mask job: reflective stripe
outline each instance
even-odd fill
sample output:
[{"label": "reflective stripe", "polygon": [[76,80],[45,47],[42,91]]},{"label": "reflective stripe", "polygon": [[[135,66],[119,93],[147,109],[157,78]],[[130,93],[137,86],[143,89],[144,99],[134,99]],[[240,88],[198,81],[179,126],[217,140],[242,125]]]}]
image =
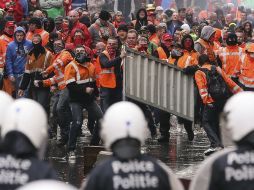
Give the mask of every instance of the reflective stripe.
[{"label": "reflective stripe", "polygon": [[55,69],[59,69],[58,65],[56,64],[58,63],[54,63],[53,66]]},{"label": "reflective stripe", "polygon": [[224,64],[223,65],[224,70],[226,70],[227,63],[226,62],[226,57],[227,59],[226,54],[226,48],[223,48],[223,54],[222,52],[223,60]]},{"label": "reflective stripe", "polygon": [[254,84],[245,84],[243,80],[239,79],[239,82],[245,86],[246,87],[254,88]]},{"label": "reflective stripe", "polygon": [[65,84],[65,81],[62,81],[58,83],[58,86]]},{"label": "reflective stripe", "polygon": [[84,84],[89,82],[93,82],[95,80],[93,78],[89,78],[87,79],[76,81],[77,84]]},{"label": "reflective stripe", "polygon": [[237,91],[239,88],[240,87],[236,86],[233,88],[233,92],[237,92]]},{"label": "reflective stripe", "polygon": [[64,75],[62,73],[58,73],[60,74],[54,78],[57,80],[64,78]]},{"label": "reflective stripe", "polygon": [[115,72],[113,70],[109,69],[104,69],[99,73],[102,74],[113,74]]},{"label": "reflective stripe", "polygon": [[[241,52],[225,52],[220,54],[223,56],[240,56],[241,54]],[[225,49],[225,51],[226,51],[226,50]]]},{"label": "reflective stripe", "polygon": [[50,78],[50,80],[51,84],[55,84],[56,83],[54,79],[52,78]]},{"label": "reflective stripe", "polygon": [[79,81],[81,77],[80,78],[80,73],[78,68],[76,64],[73,62],[69,63],[72,65],[76,72],[76,77],[78,82]]},{"label": "reflective stripe", "polygon": [[43,67],[45,71],[46,68],[46,63],[48,60],[49,54],[50,54],[47,50],[45,57]]},{"label": "reflective stripe", "polygon": [[222,71],[220,67],[216,67],[216,69],[220,75],[222,75]]},{"label": "reflective stripe", "polygon": [[202,97],[200,98],[205,98],[203,97],[208,96],[208,93],[203,94],[199,95]]},{"label": "reflective stripe", "polygon": [[242,77],[243,79],[249,82],[254,82],[254,78]]},{"label": "reflective stripe", "polygon": [[186,61],[186,63],[185,68],[189,66],[190,64],[191,58],[193,58],[189,55]]},{"label": "reflective stripe", "polygon": [[44,30],[41,34],[40,33],[42,40],[44,36],[44,35],[48,34],[46,33],[48,32]]},{"label": "reflective stripe", "polygon": [[241,55],[241,60],[242,64],[244,64],[246,55],[244,53],[242,57]]},{"label": "reflective stripe", "polygon": [[63,61],[61,59],[57,59],[56,62],[60,64],[62,67],[64,65]]},{"label": "reflective stripe", "polygon": [[25,73],[29,73],[40,72],[44,71],[44,70],[40,68],[35,68],[37,69],[25,70]]},{"label": "reflective stripe", "polygon": [[68,84],[76,81],[74,80],[76,79],[72,78],[70,79],[65,81],[66,84]]},{"label": "reflective stripe", "polygon": [[200,93],[207,92],[207,89],[200,89],[199,91]]}]

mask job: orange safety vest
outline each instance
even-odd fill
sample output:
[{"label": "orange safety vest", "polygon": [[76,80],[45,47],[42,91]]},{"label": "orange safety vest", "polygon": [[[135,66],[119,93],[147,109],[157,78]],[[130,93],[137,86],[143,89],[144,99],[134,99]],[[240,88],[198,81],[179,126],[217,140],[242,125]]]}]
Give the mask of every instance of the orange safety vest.
[{"label": "orange safety vest", "polygon": [[41,36],[42,40],[42,46],[46,46],[49,40],[49,33],[46,31],[42,29],[35,29],[33,32],[29,31],[26,36],[26,39],[32,41],[33,35],[35,34],[39,34]]},{"label": "orange safety vest", "polygon": [[246,87],[250,88],[254,88],[254,59],[252,58],[247,54],[248,55],[243,56],[242,61],[242,65],[240,67],[239,82],[245,86]]},{"label": "orange safety vest", "polygon": [[241,59],[244,54],[243,49],[237,46],[232,46],[234,47],[227,46],[229,47],[224,47],[219,49],[218,53],[219,57],[222,62],[222,68],[228,76],[233,77],[231,76],[235,77],[235,70],[237,65],[240,64],[240,65],[242,64]]},{"label": "orange safety vest", "polygon": [[[209,104],[214,102],[214,101],[208,92],[208,86],[207,82],[206,75],[203,71],[199,70],[195,72],[195,80],[199,90],[199,93],[201,97],[204,104]],[[217,67],[217,71],[219,72],[230,89],[234,94],[242,91],[242,89],[233,81],[232,81],[220,67]],[[208,64],[205,64],[201,67],[210,70],[212,65]]]},{"label": "orange safety vest", "polygon": [[195,42],[198,43],[206,50],[202,53],[207,54],[210,60],[211,61],[215,61],[216,59],[215,53],[214,50],[214,45],[209,44],[209,43],[204,40],[200,38]]},{"label": "orange safety vest", "polygon": [[167,56],[163,48],[162,47],[158,47],[157,50],[159,57],[160,60],[168,60]]},{"label": "orange safety vest", "polygon": [[53,72],[54,72],[55,75],[51,78],[47,79],[43,81],[43,85],[44,87],[48,87],[52,85],[57,84],[59,90],[63,90],[66,86],[64,79],[64,74],[65,66],[73,60],[73,58],[71,54],[68,51],[64,50],[55,58],[55,59],[52,65],[49,66],[46,70],[47,73],[49,74]]},{"label": "orange safety vest", "polygon": [[[112,68],[101,68],[101,71],[99,75],[100,86],[102,87],[109,88],[115,88],[116,86],[116,77],[114,71],[114,67],[110,67]],[[111,59],[107,51],[106,50],[102,52],[105,56],[106,55],[109,60],[111,60]]]},{"label": "orange safety vest", "polygon": [[153,43],[157,46],[161,45],[160,44],[160,40],[157,35],[156,33],[154,34],[149,37],[149,41]]},{"label": "orange safety vest", "polygon": [[73,82],[76,82],[76,84],[81,85],[91,82],[94,82],[95,80],[95,69],[94,65],[90,63],[85,66],[84,66],[73,60],[66,66],[64,74],[64,78],[66,85]]},{"label": "orange safety vest", "polygon": [[6,54],[8,43],[9,43],[14,40],[12,39],[14,38],[11,38],[7,36],[4,34],[0,36],[0,68],[3,68],[5,65],[5,60]]},{"label": "orange safety vest", "polygon": [[[6,59],[4,58],[6,58],[6,54],[8,43],[9,43],[14,40],[13,39],[13,38],[8,37],[8,36],[4,34],[0,36],[0,69],[3,70],[6,62],[5,63]],[[9,95],[13,95],[12,94],[15,89],[13,83],[7,78],[6,77],[3,81],[3,86],[2,90],[9,94]]]},{"label": "orange safety vest", "polygon": [[100,87],[100,83],[99,78],[101,70],[101,64],[100,66],[99,56],[95,59],[94,59],[93,63],[95,67],[96,82],[96,86],[99,88]]},{"label": "orange safety vest", "polygon": [[[198,64],[198,54],[199,56],[198,52],[194,51],[188,52],[190,51],[184,50],[183,53],[183,55],[178,59],[177,66],[183,69],[189,66],[196,65]],[[172,63],[172,61],[170,61],[170,64],[175,64],[174,63],[174,62]]]}]

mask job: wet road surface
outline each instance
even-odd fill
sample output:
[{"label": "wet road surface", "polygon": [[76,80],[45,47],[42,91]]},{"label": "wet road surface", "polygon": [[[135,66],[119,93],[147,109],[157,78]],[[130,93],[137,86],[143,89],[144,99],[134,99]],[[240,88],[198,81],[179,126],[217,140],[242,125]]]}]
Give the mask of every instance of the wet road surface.
[{"label": "wet road surface", "polygon": [[[159,159],[168,165],[174,172],[179,178],[184,178],[191,179],[193,175],[195,175],[199,163],[204,160],[203,152],[209,147],[208,141],[203,131],[199,129],[195,129],[195,137],[193,142],[188,141],[187,135],[184,131],[180,131],[179,127],[171,127],[170,143],[158,143],[156,139],[147,139],[145,146],[141,148],[145,152]],[[77,151],[77,155],[76,162],[72,163],[68,162],[65,157],[67,153],[66,147],[62,147],[60,148],[56,146],[56,140],[53,139],[49,141],[49,143],[46,160],[50,162],[57,171],[58,175],[61,180],[79,187],[86,175],[92,167],[96,157],[96,151],[98,151],[98,148],[88,149],[88,151],[85,147],[85,157],[84,154],[84,146],[88,146],[91,137],[88,131],[84,127],[82,136],[78,138]]]}]

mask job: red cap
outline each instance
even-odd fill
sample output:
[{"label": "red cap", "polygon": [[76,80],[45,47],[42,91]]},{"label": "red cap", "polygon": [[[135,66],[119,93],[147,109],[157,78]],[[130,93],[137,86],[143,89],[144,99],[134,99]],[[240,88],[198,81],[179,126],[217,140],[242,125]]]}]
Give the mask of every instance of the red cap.
[{"label": "red cap", "polygon": [[15,27],[14,21],[7,21],[5,27]]},{"label": "red cap", "polygon": [[171,36],[169,33],[166,33],[162,35],[162,40],[164,41],[169,40],[173,40],[172,34]]}]

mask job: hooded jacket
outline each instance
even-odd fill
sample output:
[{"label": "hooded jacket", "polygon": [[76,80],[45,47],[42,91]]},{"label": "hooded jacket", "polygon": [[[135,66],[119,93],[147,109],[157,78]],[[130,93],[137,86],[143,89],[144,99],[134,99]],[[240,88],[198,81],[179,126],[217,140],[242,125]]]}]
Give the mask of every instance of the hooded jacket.
[{"label": "hooded jacket", "polygon": [[23,74],[25,69],[25,64],[27,60],[27,55],[30,50],[31,50],[32,46],[32,42],[28,40],[24,39],[22,42],[18,42],[16,39],[16,33],[19,32],[23,32],[25,36],[26,35],[25,30],[21,27],[17,27],[15,30],[14,37],[14,41],[8,44],[6,54],[6,70],[7,76],[12,76],[16,74]]},{"label": "hooded jacket", "polygon": [[215,33],[215,29],[213,27],[209,26],[205,26],[202,30],[201,33],[200,38],[195,42],[194,49],[201,54],[207,54],[209,57],[210,61],[214,62],[216,59],[215,52],[214,54],[215,47],[213,43],[209,41],[210,37]]},{"label": "hooded jacket", "polygon": [[[147,20],[147,13],[146,9],[142,8],[140,9],[139,9],[136,15],[136,20],[132,21],[132,25],[133,24],[136,31],[140,31],[141,27],[143,26],[147,26],[149,24],[153,24],[148,22],[150,21]],[[145,17],[141,19],[139,16],[139,15],[141,11],[144,11],[145,13]]]}]

